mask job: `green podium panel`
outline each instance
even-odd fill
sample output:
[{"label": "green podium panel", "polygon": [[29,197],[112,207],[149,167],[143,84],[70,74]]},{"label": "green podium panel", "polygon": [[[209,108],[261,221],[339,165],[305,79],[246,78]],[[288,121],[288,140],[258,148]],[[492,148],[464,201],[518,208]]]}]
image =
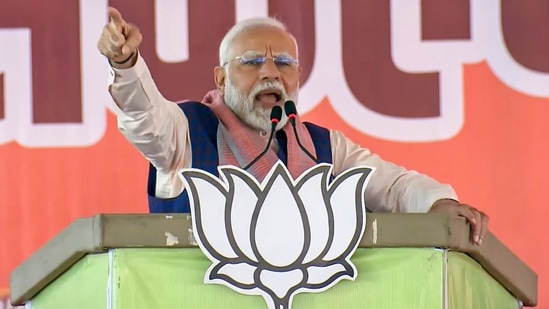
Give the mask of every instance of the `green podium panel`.
[{"label": "green podium panel", "polygon": [[108,254],[89,254],[75,264],[59,277],[59,279],[51,283],[49,288],[43,290],[31,303],[26,305],[26,307],[35,308],[51,309],[68,308],[90,309],[105,308],[107,307],[108,278],[109,266]]},{"label": "green podium panel", "polygon": [[465,254],[457,252],[450,252],[448,254],[448,297],[449,309],[470,308],[500,308],[504,309],[511,308],[518,308],[519,304],[516,299],[475,261]]},{"label": "green podium panel", "polygon": [[[113,249],[106,253],[86,255],[45,289],[34,297],[27,305],[31,309],[92,308],[238,308],[267,308],[263,297],[243,295],[224,286],[204,283],[204,274],[211,263],[198,248],[124,248]],[[482,308],[515,309],[519,307],[516,299],[473,260],[463,253],[431,248],[359,248],[351,259],[359,271],[356,281],[343,280],[328,290],[320,293],[304,293],[296,295],[292,305],[293,309],[314,308],[386,308],[427,309],[431,308],[470,309]]]},{"label": "green podium panel", "polygon": [[[12,272],[10,282],[11,305],[25,305],[26,309],[99,308],[117,309],[164,308],[223,308],[253,309],[269,308],[263,297],[244,295],[224,285],[204,283],[206,274],[211,266],[210,260],[199,248],[195,239],[190,216],[186,214],[101,214],[93,217],[78,219],[47,243]],[[295,294],[290,307],[295,309],[312,308],[447,309],[511,309],[537,306],[538,275],[523,262],[489,231],[482,246],[471,244],[470,227],[463,217],[447,214],[371,214],[367,217],[366,228],[357,249],[351,259],[358,272],[355,281],[343,280],[322,292],[317,293],[307,292]],[[236,275],[250,276],[249,267]],[[253,279],[256,284],[264,279]]]}]

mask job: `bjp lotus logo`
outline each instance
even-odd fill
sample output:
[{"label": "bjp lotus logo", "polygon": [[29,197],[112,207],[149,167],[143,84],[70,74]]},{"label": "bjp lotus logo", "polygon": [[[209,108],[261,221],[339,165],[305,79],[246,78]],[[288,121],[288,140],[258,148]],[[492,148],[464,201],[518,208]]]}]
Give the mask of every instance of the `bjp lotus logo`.
[{"label": "bjp lotus logo", "polygon": [[270,309],[291,308],[293,296],[301,292],[319,292],[327,290],[343,279],[354,280],[358,273],[350,259],[357,247],[364,232],[366,216],[363,194],[373,168],[363,167],[349,170],[330,181],[332,166],[325,164],[317,165],[307,171],[296,180],[292,178],[284,165],[279,162],[270,171],[261,184],[244,170],[229,166],[219,168],[221,179],[198,169],[187,169],[182,171],[181,176],[189,193],[194,233],[200,248],[212,263],[205,275],[205,282],[225,285],[242,294],[262,295]]}]

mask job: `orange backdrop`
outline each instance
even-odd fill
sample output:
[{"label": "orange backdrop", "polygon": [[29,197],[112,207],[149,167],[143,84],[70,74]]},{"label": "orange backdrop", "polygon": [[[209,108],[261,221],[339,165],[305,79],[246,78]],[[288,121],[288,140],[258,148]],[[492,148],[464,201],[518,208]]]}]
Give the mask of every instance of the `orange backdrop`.
[{"label": "orange backdrop", "polygon": [[[482,5],[461,1],[353,1],[334,7],[314,1],[299,1],[301,13],[287,7],[291,1],[224,2],[211,0],[188,4],[189,56],[181,65],[165,60],[178,54],[160,51],[158,29],[168,29],[152,22],[164,8],[147,1],[119,1],[108,2],[120,9],[126,18],[142,27],[145,39],[142,50],[161,91],[172,100],[200,97],[211,85],[211,68],[215,65],[217,44],[229,24],[251,12],[261,15],[266,11],[283,19],[296,34],[303,47],[299,57],[305,57],[304,95],[299,102],[306,120],[343,131],[349,137],[385,158],[452,184],[462,200],[490,214],[491,231],[539,274],[539,308],[549,308],[549,247],[543,233],[548,232],[544,224],[549,212],[544,204],[544,191],[548,189],[549,146],[545,141],[549,133],[549,95],[546,91],[549,66],[549,47],[548,4],[537,0],[521,7],[517,2],[486,1]],[[54,5],[25,0],[4,8],[0,5],[0,46],[0,152],[0,299],[8,297],[9,273],[20,263],[75,219],[100,213],[147,212],[145,188],[147,165],[143,158],[117,131],[116,120],[107,107],[111,103],[106,94],[106,76],[85,70],[86,63],[99,66],[99,72],[107,71],[103,59],[97,55],[94,45],[105,21],[106,2],[74,5],[74,1],[63,0]],[[406,48],[407,30],[416,18],[423,27],[416,43],[440,43],[442,48],[425,44],[422,49]],[[199,32],[199,19],[215,5],[223,9],[205,36]],[[317,20],[334,10],[340,14],[334,25],[340,34],[321,32],[334,27],[322,27]],[[10,65],[14,62],[31,67],[29,89],[24,88],[25,80]],[[196,69],[208,72],[185,91],[186,74]],[[339,37],[342,43],[327,47],[330,54],[324,56],[322,35]],[[77,29],[80,21],[86,32],[62,35],[56,32],[72,23]],[[489,23],[494,20],[500,23],[502,47],[494,45],[495,30]],[[80,131],[72,130],[71,123],[85,123],[88,118],[99,120]],[[22,27],[43,35],[37,38],[9,30]],[[361,104],[353,105],[340,101],[345,90]],[[66,15],[68,10],[74,17],[50,23],[41,14],[54,18]],[[41,136],[42,124],[58,125],[49,134]],[[344,76],[333,74],[330,61],[338,62]],[[375,111],[365,118],[352,118],[349,108],[360,116],[362,111]],[[37,10],[12,17],[31,4],[38,6]],[[80,13],[99,18],[93,22],[79,20]],[[10,46],[18,46],[16,61],[9,57]],[[332,90],[322,87],[318,76],[334,85]],[[334,78],[344,80],[350,89],[335,85]],[[28,91],[32,100],[16,96],[18,92]],[[35,109],[13,111],[28,103]],[[63,46],[80,46],[80,54]],[[362,39],[357,43],[345,29]],[[449,43],[465,44],[462,51]],[[405,120],[426,121],[416,126]],[[507,62],[502,60],[501,49],[508,55]],[[440,119],[439,124],[428,124],[431,119]],[[91,104],[102,107],[94,110],[86,108]],[[88,81],[93,93],[84,90]],[[530,50],[535,39],[537,52]],[[458,78],[444,79],[453,73]],[[542,33],[546,41],[538,41]],[[433,53],[426,56],[421,50]]]}]

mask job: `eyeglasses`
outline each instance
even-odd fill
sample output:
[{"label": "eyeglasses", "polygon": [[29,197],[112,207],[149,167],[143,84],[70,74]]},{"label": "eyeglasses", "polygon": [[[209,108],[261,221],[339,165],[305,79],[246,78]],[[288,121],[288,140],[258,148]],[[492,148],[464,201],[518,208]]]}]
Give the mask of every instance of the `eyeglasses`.
[{"label": "eyeglasses", "polygon": [[288,56],[267,57],[263,56],[238,56],[224,63],[223,66],[227,65],[231,61],[237,60],[243,65],[247,67],[259,67],[266,63],[267,60],[272,60],[277,67],[282,68],[286,67],[287,68],[295,68],[298,64],[298,60]]}]

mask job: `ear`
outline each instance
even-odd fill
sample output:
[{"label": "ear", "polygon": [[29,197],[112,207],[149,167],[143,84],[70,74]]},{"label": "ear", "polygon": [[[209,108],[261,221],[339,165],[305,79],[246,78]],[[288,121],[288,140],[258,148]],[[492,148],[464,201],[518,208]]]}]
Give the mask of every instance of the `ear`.
[{"label": "ear", "polygon": [[297,70],[298,77],[297,78],[299,84],[301,80],[302,68],[303,67],[299,66],[298,65]]},{"label": "ear", "polygon": [[222,93],[220,94],[224,94],[225,85],[226,75],[226,71],[223,67],[219,66],[216,66],[214,70],[214,78],[217,89]]}]

